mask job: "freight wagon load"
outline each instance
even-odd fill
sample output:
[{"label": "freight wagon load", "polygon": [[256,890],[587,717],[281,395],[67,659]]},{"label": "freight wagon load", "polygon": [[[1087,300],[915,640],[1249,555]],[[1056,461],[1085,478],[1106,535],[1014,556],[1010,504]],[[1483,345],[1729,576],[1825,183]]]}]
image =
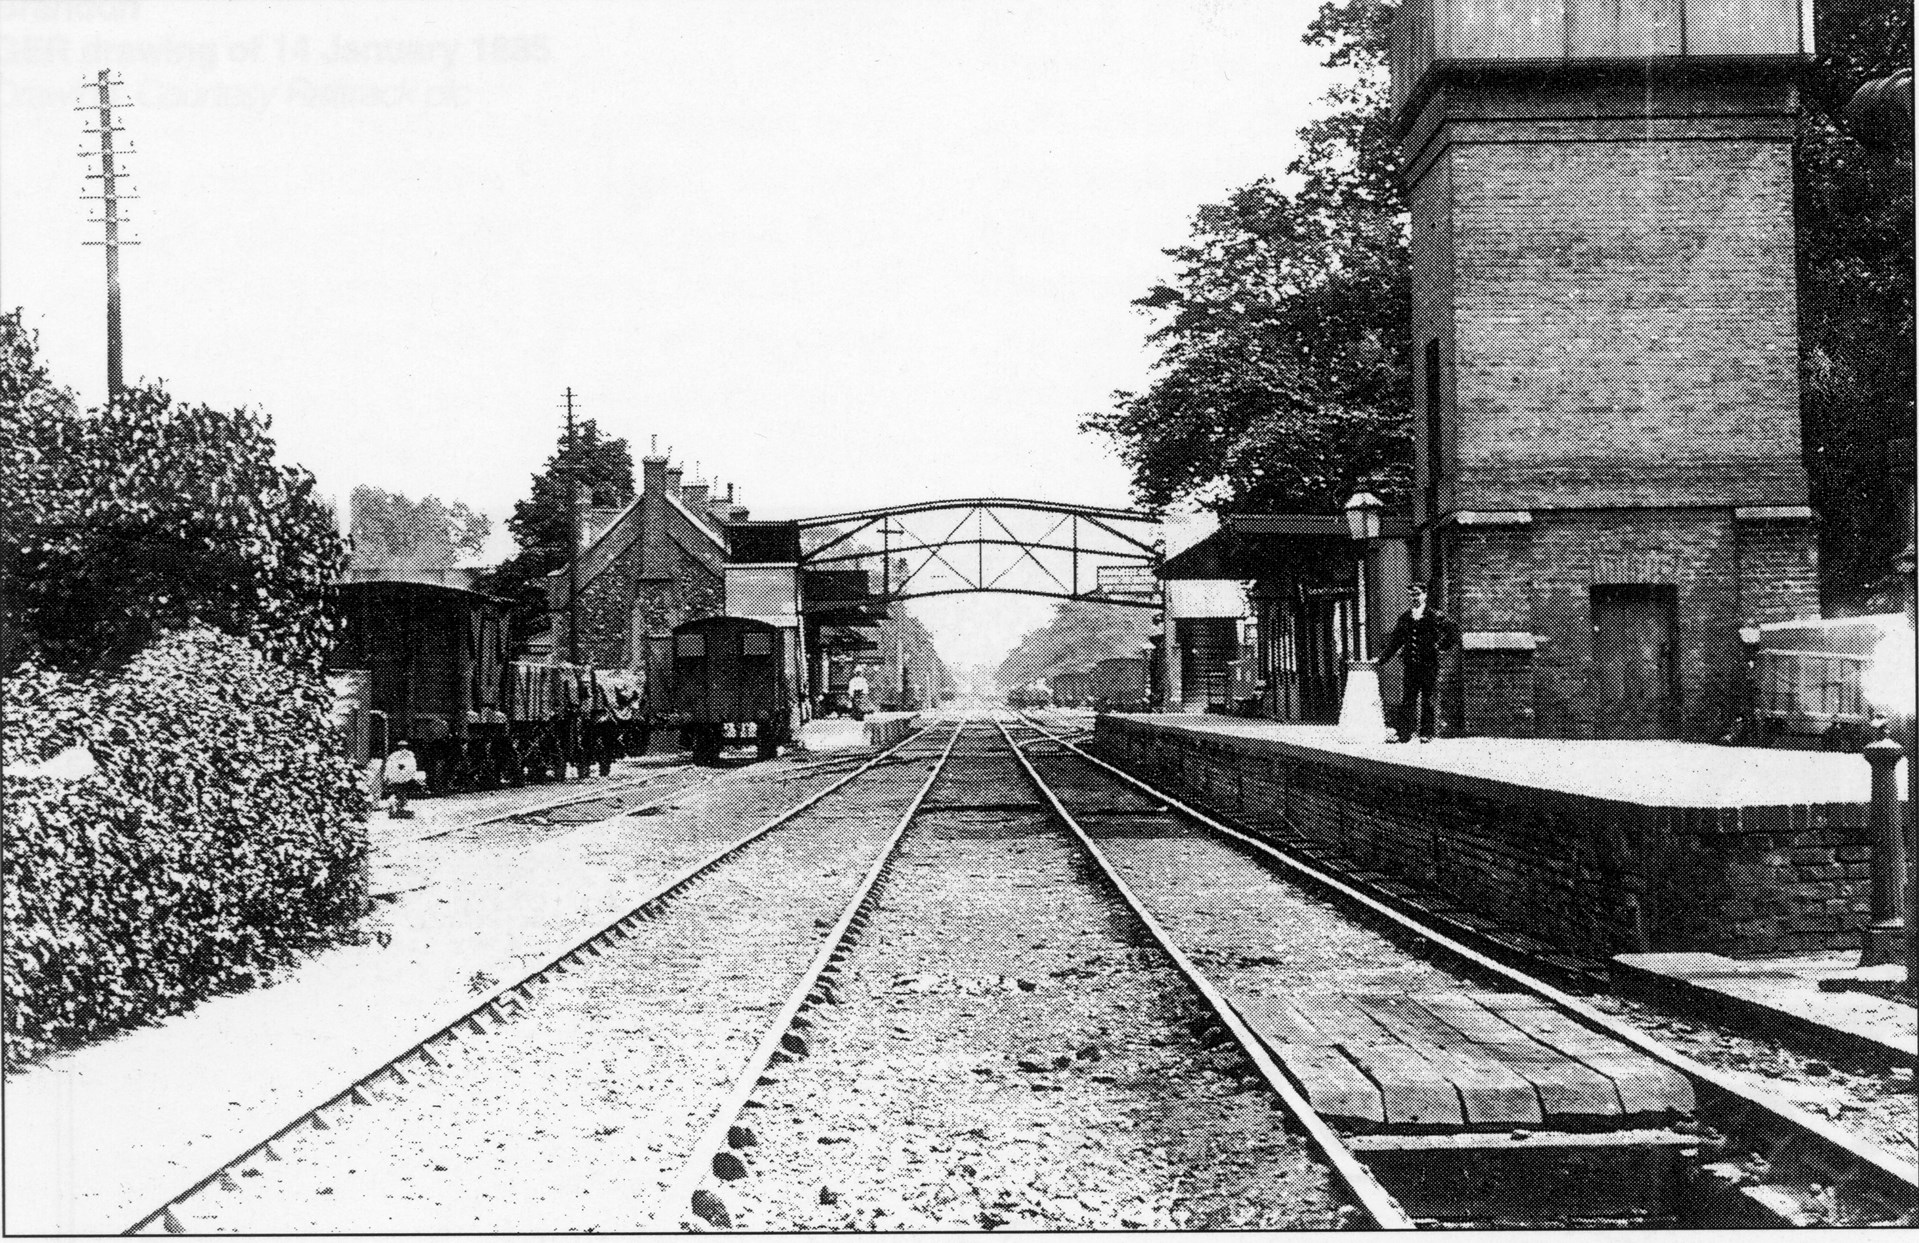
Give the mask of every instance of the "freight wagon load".
[{"label": "freight wagon load", "polygon": [[753,743],[761,759],[774,758],[780,745],[792,743],[802,723],[799,692],[801,676],[797,631],[749,618],[718,616],[687,622],[673,630],[674,658],[673,713],[679,724],[682,743],[699,763],[714,763],[726,746]]},{"label": "freight wagon load", "polygon": [[1054,706],[1059,707],[1079,708],[1090,702],[1090,673],[1085,672],[1058,673],[1050,680]]},{"label": "freight wagon load", "polygon": [[1100,712],[1142,712],[1150,709],[1148,661],[1140,657],[1114,657],[1098,661],[1091,672],[1089,689],[1093,707]]},{"label": "freight wagon load", "polygon": [[339,582],[333,595],[340,637],[328,661],[331,673],[362,673],[367,755],[378,758],[403,739],[411,744],[431,794],[565,777],[569,765],[583,775],[596,765],[604,775],[621,755],[644,753],[649,734],[645,686],[639,674],[510,659],[504,601],[446,582],[386,577]]}]

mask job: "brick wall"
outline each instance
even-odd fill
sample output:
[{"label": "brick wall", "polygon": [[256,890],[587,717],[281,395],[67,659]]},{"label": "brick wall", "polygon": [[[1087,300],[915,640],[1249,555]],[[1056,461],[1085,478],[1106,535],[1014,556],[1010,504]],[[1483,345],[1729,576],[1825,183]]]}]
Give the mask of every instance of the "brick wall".
[{"label": "brick wall", "polygon": [[1546,76],[1521,72],[1449,83],[1403,124],[1412,235],[1416,410],[1425,408],[1422,350],[1430,337],[1442,340],[1443,430],[1439,463],[1446,509],[1501,510],[1554,506],[1804,505],[1807,485],[1800,461],[1792,172],[1794,96],[1790,78],[1776,73],[1563,66]]},{"label": "brick wall", "polygon": [[1529,637],[1538,645],[1531,653],[1509,649],[1462,651],[1455,679],[1443,687],[1455,726],[1469,733],[1601,738],[1615,732],[1617,710],[1596,677],[1593,588],[1638,584],[1672,587],[1674,600],[1673,659],[1679,707],[1669,732],[1682,738],[1716,739],[1745,708],[1744,659],[1737,632],[1746,621],[1769,622],[1818,615],[1817,576],[1811,529],[1806,520],[1740,520],[1731,509],[1648,509],[1534,511],[1527,525],[1457,528],[1448,541],[1447,607],[1465,631]]},{"label": "brick wall", "polygon": [[[1740,623],[1814,615],[1818,610],[1812,526],[1804,521],[1736,522],[1735,508],[1793,509],[1807,503],[1800,440],[1791,152],[1797,103],[1790,70],[1779,65],[1622,63],[1460,70],[1398,116],[1410,213],[1417,475],[1437,474],[1435,513],[1418,501],[1425,551],[1443,583],[1444,606],[1466,630],[1535,636],[1538,648],[1467,651],[1442,676],[1442,708],[1457,730],[1576,737],[1663,733],[1692,738],[1716,737],[1742,709]],[[1672,588],[1677,618],[1671,650],[1679,704],[1653,725],[1619,712],[1596,682],[1592,588],[1635,585]],[[1463,524],[1475,514],[1527,511],[1532,524],[1477,528]],[[1430,437],[1424,413],[1437,382],[1439,427]],[[1428,341],[1439,341],[1437,376],[1424,365]]]},{"label": "brick wall", "polygon": [[1862,804],[1727,809],[1648,808],[1342,757],[1274,740],[1195,735],[1122,717],[1101,716],[1094,747],[1104,758],[1256,829],[1283,826],[1351,862],[1431,891],[1484,916],[1574,952],[1601,957],[1623,952],[1692,950],[1739,955],[1855,948],[1870,905],[1871,840]]}]

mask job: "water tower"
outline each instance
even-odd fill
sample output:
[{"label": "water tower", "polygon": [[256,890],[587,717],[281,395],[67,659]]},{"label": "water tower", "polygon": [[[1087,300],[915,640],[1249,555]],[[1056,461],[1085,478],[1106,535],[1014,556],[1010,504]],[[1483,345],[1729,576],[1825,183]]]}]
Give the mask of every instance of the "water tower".
[{"label": "water tower", "polygon": [[1798,76],[1813,46],[1807,0],[1405,0],[1394,27],[1392,99],[1411,220],[1419,563],[1465,632],[1448,714],[1467,732],[1572,737],[1712,737],[1741,709],[1744,624],[1818,614],[1815,535],[1801,456],[1792,167]]}]

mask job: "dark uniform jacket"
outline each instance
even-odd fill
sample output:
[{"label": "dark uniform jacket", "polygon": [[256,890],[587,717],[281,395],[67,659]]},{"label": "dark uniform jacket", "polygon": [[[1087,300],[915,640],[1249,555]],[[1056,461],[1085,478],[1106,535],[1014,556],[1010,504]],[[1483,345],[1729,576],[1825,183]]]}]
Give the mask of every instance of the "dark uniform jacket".
[{"label": "dark uniform jacket", "polygon": [[1441,654],[1455,645],[1459,638],[1459,627],[1438,610],[1429,607],[1417,621],[1409,610],[1401,615],[1390,634],[1381,657],[1382,664],[1399,653],[1406,665],[1437,665]]}]

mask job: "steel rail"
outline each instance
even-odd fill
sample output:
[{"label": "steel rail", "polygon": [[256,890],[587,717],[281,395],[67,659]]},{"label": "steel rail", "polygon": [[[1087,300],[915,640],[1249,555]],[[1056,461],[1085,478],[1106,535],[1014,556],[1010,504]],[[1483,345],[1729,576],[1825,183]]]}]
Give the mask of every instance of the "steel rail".
[{"label": "steel rail", "polygon": [[732,856],[874,768],[917,738],[917,732],[872,757],[863,765],[676,875],[627,911],[513,981],[502,985],[476,1004],[459,1001],[451,1020],[428,1019],[428,1035],[411,1043],[364,1074],[302,1108],[293,1120],[221,1163],[120,1233],[132,1235],[160,1226],[168,1233],[189,1233],[179,1210],[187,1201],[221,1180],[232,1183],[231,1171],[263,1154],[269,1159],[279,1159],[271,1146],[305,1125],[325,1129],[324,1111],[349,1103],[364,1103],[381,1078],[391,1077],[405,1083],[408,1063],[440,1064],[434,1053],[460,1044],[462,1028],[473,1035],[485,1035],[484,1017],[501,1026],[535,996],[543,978],[583,964],[585,955],[601,956],[600,942],[630,937],[639,924],[652,921],[654,908]]},{"label": "steel rail", "polygon": [[1349,1149],[1277,1065],[1225,995],[1208,978],[1200,967],[1184,952],[1071,813],[1014,740],[998,716],[993,721],[1031,781],[1070,830],[1161,949],[1211,1007],[1275,1096],[1279,1098],[1359,1208],[1371,1219],[1371,1227],[1384,1230],[1412,1230],[1416,1224],[1398,1202]]},{"label": "steel rail", "polygon": [[709,1177],[721,1177],[712,1167],[735,1122],[775,1060],[796,1052],[786,1046],[796,1030],[796,1019],[815,1004],[808,999],[851,950],[855,934],[865,928],[880,880],[889,873],[901,841],[942,771],[968,722],[963,719],[957,723],[929,774],[897,822],[818,951],[801,976],[688,1157],[658,1199],[647,1223],[656,1230],[670,1220],[676,1228],[703,1229],[693,1203]]},{"label": "steel rail", "polygon": [[410,845],[469,830],[582,802],[588,802],[642,788],[668,776],[683,772],[693,767],[689,764],[664,767],[645,777],[633,779],[517,808],[474,820],[430,829],[417,835],[383,843],[385,849]]},{"label": "steel rail", "polygon": [[1262,839],[1227,824],[1079,747],[1073,742],[1030,721],[1031,726],[1082,759],[1118,777],[1188,818],[1270,859],[1314,884],[1333,893],[1512,987],[1539,998],[1592,1031],[1617,1040],[1676,1070],[1695,1085],[1808,1137],[1826,1150],[1824,1155],[1863,1165],[1892,1187],[1881,1188],[1890,1197],[1911,1206],[1920,1191],[1920,1171],[1873,1144],[1859,1139],[1770,1093],[1749,1087],[1583,1002],[1578,997],[1462,943]]}]

